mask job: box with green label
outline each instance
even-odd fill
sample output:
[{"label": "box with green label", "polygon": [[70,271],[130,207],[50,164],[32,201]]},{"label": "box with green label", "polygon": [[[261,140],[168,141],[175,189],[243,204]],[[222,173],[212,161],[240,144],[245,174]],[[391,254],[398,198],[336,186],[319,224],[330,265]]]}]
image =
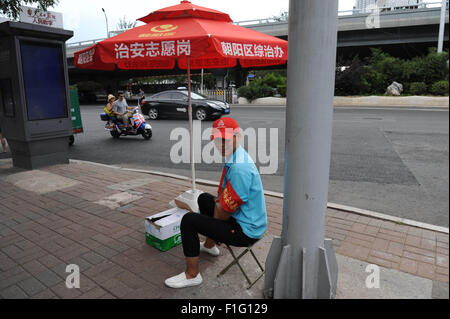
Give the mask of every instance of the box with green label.
[{"label": "box with green label", "polygon": [[176,207],[154,215],[147,217],[145,221],[146,239],[146,243],[162,251],[166,251],[180,244],[181,242],[180,225],[182,217],[189,211]]}]

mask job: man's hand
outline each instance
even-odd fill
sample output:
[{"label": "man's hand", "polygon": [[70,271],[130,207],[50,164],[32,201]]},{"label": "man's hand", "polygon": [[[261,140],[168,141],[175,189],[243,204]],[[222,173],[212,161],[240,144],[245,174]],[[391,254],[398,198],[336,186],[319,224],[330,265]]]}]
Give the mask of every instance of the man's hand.
[{"label": "man's hand", "polygon": [[217,219],[225,221],[229,219],[231,217],[232,213],[229,213],[224,210],[219,201],[216,201],[216,204],[214,210],[214,218]]}]

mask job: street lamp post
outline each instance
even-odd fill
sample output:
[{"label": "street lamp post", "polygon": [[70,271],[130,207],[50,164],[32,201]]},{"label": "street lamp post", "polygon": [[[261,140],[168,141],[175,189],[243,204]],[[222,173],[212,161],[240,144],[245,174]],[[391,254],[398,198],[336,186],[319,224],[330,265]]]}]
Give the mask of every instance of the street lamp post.
[{"label": "street lamp post", "polygon": [[447,0],[442,0],[441,9],[440,25],[439,30],[438,47],[437,52],[439,53],[443,51],[443,43],[445,27],[445,22],[446,8]]},{"label": "street lamp post", "polygon": [[338,0],[290,0],[289,10],[288,89],[286,116],[286,127],[283,220],[281,237],[274,237],[266,262],[264,294],[266,298],[321,298],[327,299],[335,297],[337,281],[337,263],[331,240],[325,238],[325,214],[327,206],[331,145],[337,36]]},{"label": "street lamp post", "polygon": [[105,10],[104,9],[103,7],[102,10],[105,16],[106,23],[107,37],[108,38],[109,38],[109,34],[108,21]]}]

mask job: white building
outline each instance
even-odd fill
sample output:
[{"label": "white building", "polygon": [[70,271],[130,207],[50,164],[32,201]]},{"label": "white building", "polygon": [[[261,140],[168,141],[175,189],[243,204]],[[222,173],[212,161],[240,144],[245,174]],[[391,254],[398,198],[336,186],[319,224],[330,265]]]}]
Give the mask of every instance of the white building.
[{"label": "white building", "polygon": [[386,11],[404,9],[413,9],[417,8],[421,2],[420,0],[357,0],[354,8],[356,12],[360,13],[364,13],[368,12],[376,7],[381,8],[385,8],[381,11]]}]

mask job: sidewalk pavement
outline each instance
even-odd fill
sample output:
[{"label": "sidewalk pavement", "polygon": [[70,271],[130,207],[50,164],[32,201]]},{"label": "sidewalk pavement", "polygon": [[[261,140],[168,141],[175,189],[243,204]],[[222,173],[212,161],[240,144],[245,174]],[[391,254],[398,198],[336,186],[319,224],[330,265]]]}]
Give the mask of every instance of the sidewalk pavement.
[{"label": "sidewalk pavement", "polygon": [[[224,276],[217,278],[217,274],[232,258],[222,245],[220,257],[201,255],[200,269],[205,282],[200,286],[176,290],[164,286],[164,279],[184,271],[185,265],[181,244],[165,253],[145,244],[144,218],[167,209],[170,201],[190,187],[189,181],[74,161],[66,165],[57,165],[39,170],[27,171],[14,168],[10,159],[2,159],[0,163],[0,298],[248,298],[263,298],[264,279],[249,290],[245,289],[246,281],[235,265]],[[449,258],[449,238],[447,233],[405,225],[364,215],[328,208],[326,218],[326,236],[333,239],[339,267],[337,298],[448,298]],[[280,235],[282,225],[282,199],[266,195],[269,227],[264,238],[257,243],[254,250],[261,261],[265,261],[273,236]],[[79,265],[81,276],[79,289],[68,289],[65,284],[68,274],[65,267],[69,264]],[[368,264],[380,265],[380,288],[366,289],[365,281],[369,273],[365,271]],[[258,276],[258,268],[249,255],[242,261],[252,277]],[[215,192],[217,187],[198,185],[204,191]],[[122,200],[113,203],[104,199],[111,196]]]}]

